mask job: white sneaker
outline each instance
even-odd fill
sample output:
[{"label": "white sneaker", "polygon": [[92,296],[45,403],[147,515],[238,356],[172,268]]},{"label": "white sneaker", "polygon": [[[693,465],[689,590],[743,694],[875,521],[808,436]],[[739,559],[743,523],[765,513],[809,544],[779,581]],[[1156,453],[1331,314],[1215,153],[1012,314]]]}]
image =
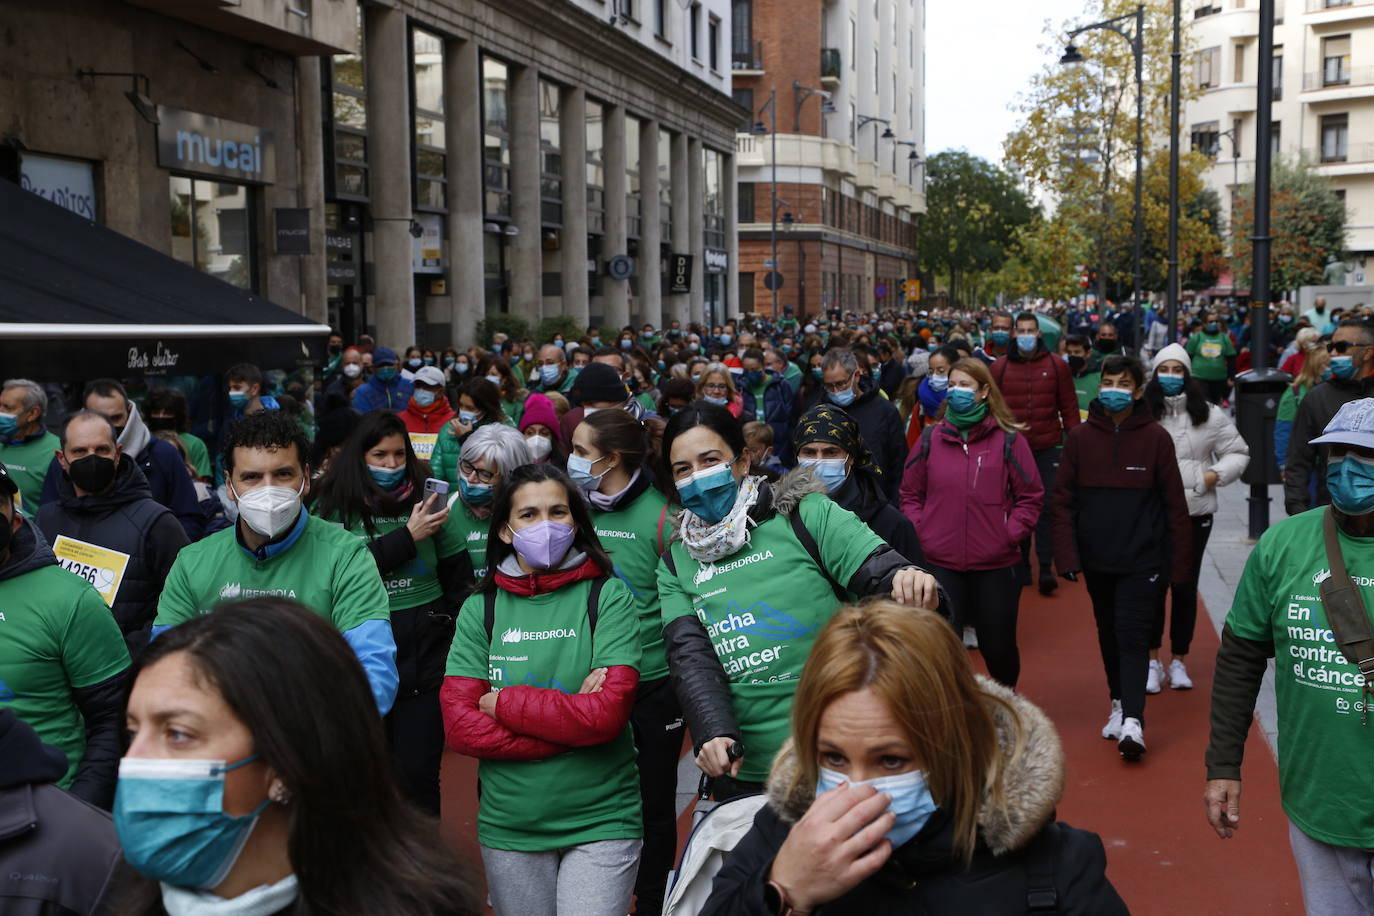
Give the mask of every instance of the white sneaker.
[{"label": "white sneaker", "polygon": [[1101,732],[1103,739],[1120,740],[1122,731],[1122,708],[1120,700],[1112,700],[1110,717]]},{"label": "white sneaker", "polygon": [[1185,664],[1181,659],[1176,658],[1171,660],[1168,672],[1168,677],[1171,689],[1184,690],[1192,689],[1193,684],[1187,672]]},{"label": "white sneaker", "polygon": [[963,643],[966,648],[971,649],[977,649],[979,646],[976,631],[972,626],[965,626],[963,632]]},{"label": "white sneaker", "polygon": [[1139,720],[1133,717],[1126,717],[1121,724],[1118,748],[1123,759],[1129,762],[1134,762],[1139,760],[1146,750],[1143,738],[1143,727]]},{"label": "white sneaker", "polygon": [[1161,692],[1162,682],[1164,675],[1164,670],[1161,662],[1156,659],[1151,659],[1148,665],[1146,691],[1147,694],[1157,694]]}]

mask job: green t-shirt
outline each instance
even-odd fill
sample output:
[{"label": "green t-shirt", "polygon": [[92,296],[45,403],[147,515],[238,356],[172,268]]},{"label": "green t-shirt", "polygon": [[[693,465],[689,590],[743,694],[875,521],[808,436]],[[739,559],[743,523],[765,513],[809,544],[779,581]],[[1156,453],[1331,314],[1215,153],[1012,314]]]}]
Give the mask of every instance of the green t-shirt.
[{"label": "green t-shirt", "polygon": [[20,508],[28,518],[35,516],[39,507],[44,482],[56,452],[61,449],[60,439],[49,430],[34,439],[14,445],[0,443],[0,459],[19,488]]},{"label": "green t-shirt", "polygon": [[444,559],[466,550],[471,563],[475,580],[480,580],[486,573],[486,562],[489,528],[489,518],[477,518],[455,493],[449,500],[450,515],[444,526],[444,538],[438,556]]},{"label": "green t-shirt", "polygon": [[803,375],[802,370],[790,359],[786,361],[786,369],[784,375],[784,379],[791,387],[795,395],[799,392],[803,381]]},{"label": "green t-shirt", "polygon": [[[442,595],[442,588],[437,575],[438,558],[453,535],[447,522],[433,536],[415,543],[416,556],[397,569],[383,575],[382,579],[388,595],[389,608],[392,612],[417,607],[439,599]],[[373,517],[375,537],[369,536],[361,520],[356,518],[345,529],[356,536],[364,544],[407,525],[409,513],[402,515]],[[338,518],[330,517],[326,521],[338,522]]]},{"label": "green t-shirt", "polygon": [[186,449],[189,462],[195,470],[197,475],[202,478],[209,479],[212,472],[212,468],[209,456],[208,448],[203,440],[191,433],[178,433],[179,437]]},{"label": "green t-shirt", "polygon": [[1288,385],[1280,399],[1277,411],[1276,420],[1293,422],[1296,417],[1297,408],[1309,390],[1309,386]]},{"label": "green t-shirt", "polygon": [[[1240,638],[1274,644],[1281,796],[1284,812],[1304,833],[1324,843],[1364,849],[1374,848],[1374,808],[1362,801],[1374,796],[1374,769],[1359,765],[1374,744],[1374,728],[1361,726],[1363,676],[1341,654],[1328,627],[1318,586],[1329,574],[1322,532],[1324,506],[1276,522],[1258,541],[1247,561],[1226,622]],[[1374,541],[1339,535],[1342,555],[1367,607],[1374,607]]]},{"label": "green t-shirt", "polygon": [[0,706],[6,706],[35,729],[41,739],[65,752],[69,767],[58,785],[68,789],[83,758],[86,745],[84,720],[76,705],[73,691],[98,684],[120,673],[130,665],[129,653],[119,628],[103,599],[89,582],[53,564],[0,582]]},{"label": "green t-shirt", "polygon": [[672,538],[672,522],[668,516],[666,498],[653,487],[648,487],[627,506],[611,512],[592,511],[594,526],[599,539],[614,563],[616,575],[625,583],[633,597],[639,615],[642,652],[640,671],[641,681],[655,680],[668,675],[663,635],[664,626],[657,589],[657,569],[661,551]]},{"label": "green t-shirt", "polygon": [[284,597],[301,602],[345,633],[369,620],[390,621],[388,597],[373,557],[364,542],[337,524],[311,516],[295,543],[261,561],[237,543],[237,526],[224,529],[182,549],[169,572],[159,602],[154,626],[173,626],[210,611],[221,601],[264,596]]},{"label": "green t-shirt", "polygon": [[728,678],[745,754],[739,779],[760,782],[766,779],[774,756],[789,735],[791,700],[807,656],[818,632],[839,607],[830,582],[847,583],[863,563],[884,542],[856,516],[821,494],[808,494],[799,505],[800,516],[816,542],[830,579],[816,566],[795,535],[787,518],[777,513],[752,530],[750,543],[732,556],[705,565],[692,559],[680,541],[671,547],[676,576],[660,561],[657,574],[664,623],[695,613],[705,627]]},{"label": "green t-shirt", "polygon": [[1228,334],[1221,332],[1210,334],[1203,332],[1198,332],[1190,336],[1184,347],[1192,360],[1192,375],[1198,379],[1210,381],[1219,381],[1227,378],[1227,367],[1226,358],[1237,354]]},{"label": "green t-shirt", "polygon": [[[595,630],[590,629],[587,609],[592,583],[586,579],[536,597],[518,597],[498,589],[491,641],[485,631],[483,593],[473,594],[463,605],[448,659],[446,675],[487,680],[494,687],[530,686],[576,693],[592,668],[615,666],[639,667],[640,643],[636,612],[630,592],[619,579],[609,578],[602,587]],[[477,838],[482,845],[504,850],[544,851],[604,840],[643,837],[635,748],[629,724],[618,737],[602,745],[576,748],[542,760],[482,760],[478,769],[481,788]]]},{"label": "green t-shirt", "polygon": [[1101,376],[1100,372],[1092,372],[1073,378],[1073,382],[1078,401],[1080,413],[1080,419],[1086,420],[1091,402],[1096,398],[1099,391]]},{"label": "green t-shirt", "polygon": [[503,411],[510,425],[518,426],[523,415],[524,403],[522,400],[502,400],[501,403]]}]

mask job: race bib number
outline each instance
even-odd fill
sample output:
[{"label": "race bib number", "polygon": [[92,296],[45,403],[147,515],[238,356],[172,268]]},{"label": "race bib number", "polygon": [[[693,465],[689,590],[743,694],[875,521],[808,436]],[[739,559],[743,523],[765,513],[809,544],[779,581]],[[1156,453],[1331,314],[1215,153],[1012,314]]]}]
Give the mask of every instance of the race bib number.
[{"label": "race bib number", "polygon": [[58,536],[52,546],[60,567],[90,582],[109,606],[113,605],[122,582],[130,558],[128,554],[102,547],[64,536]]},{"label": "race bib number", "polygon": [[1200,355],[1207,358],[1219,358],[1222,354],[1222,345],[1218,342],[1203,342],[1200,347]]},{"label": "race bib number", "polygon": [[409,438],[413,449],[417,457],[422,461],[430,461],[437,442],[438,434],[434,433],[410,433]]}]

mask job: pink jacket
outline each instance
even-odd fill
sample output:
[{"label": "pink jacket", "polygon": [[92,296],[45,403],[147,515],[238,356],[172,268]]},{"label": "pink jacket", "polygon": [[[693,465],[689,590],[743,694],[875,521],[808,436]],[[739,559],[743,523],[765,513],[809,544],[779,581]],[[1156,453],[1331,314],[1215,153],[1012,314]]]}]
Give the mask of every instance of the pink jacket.
[{"label": "pink jacket", "polygon": [[1007,435],[990,416],[971,429],[967,443],[947,420],[929,429],[929,454],[921,456],[924,437],[916,442],[907,459],[900,492],[901,509],[915,527],[927,561],[937,566],[960,571],[998,569],[1021,562],[1020,541],[1033,530],[1043,508],[1044,491],[1027,438],[1019,432],[1011,437],[1012,466],[1005,461]]}]

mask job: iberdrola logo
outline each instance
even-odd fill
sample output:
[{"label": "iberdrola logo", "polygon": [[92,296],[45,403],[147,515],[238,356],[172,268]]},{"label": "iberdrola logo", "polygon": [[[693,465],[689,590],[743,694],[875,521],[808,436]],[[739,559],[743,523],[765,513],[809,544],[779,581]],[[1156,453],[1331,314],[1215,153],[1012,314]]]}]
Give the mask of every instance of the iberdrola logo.
[{"label": "iberdrola logo", "polygon": [[514,627],[507,630],[502,633],[502,642],[507,643],[520,642],[522,638],[522,633],[519,627]]},{"label": "iberdrola logo", "polygon": [[242,591],[241,584],[236,583],[227,583],[220,589],[219,596],[221,600],[233,600],[240,597]]},{"label": "iberdrola logo", "polygon": [[1326,580],[1330,578],[1331,574],[1330,570],[1323,570],[1314,575],[1313,580],[1313,584],[1319,586]]}]

